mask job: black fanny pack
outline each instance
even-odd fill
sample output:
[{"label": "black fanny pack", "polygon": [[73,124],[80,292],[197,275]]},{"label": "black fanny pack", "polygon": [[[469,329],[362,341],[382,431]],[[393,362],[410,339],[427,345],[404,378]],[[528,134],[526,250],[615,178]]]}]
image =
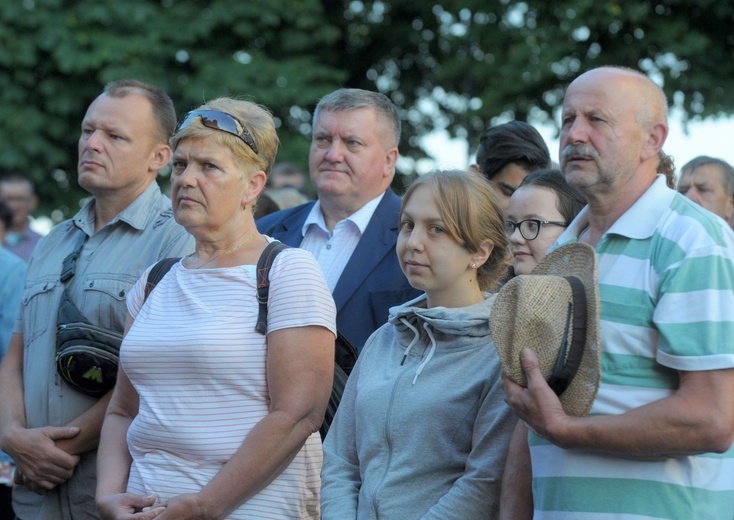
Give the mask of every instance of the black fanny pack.
[{"label": "black fanny pack", "polygon": [[[119,361],[119,351],[123,336],[120,332],[103,328],[92,324],[81,312],[68,296],[68,288],[65,288],[60,303],[57,324],[55,362],[59,376],[77,391],[95,397],[100,397],[115,386]],[[60,280],[64,285],[75,275],[76,264],[87,235],[79,229],[80,236],[74,251],[64,259]]]},{"label": "black fanny pack", "polygon": [[116,380],[119,361],[119,352],[123,335],[117,332],[99,327],[89,322],[69,298],[65,289],[60,304],[56,337],[56,351],[55,360],[58,373],[73,388],[87,395],[99,397],[114,387]]}]

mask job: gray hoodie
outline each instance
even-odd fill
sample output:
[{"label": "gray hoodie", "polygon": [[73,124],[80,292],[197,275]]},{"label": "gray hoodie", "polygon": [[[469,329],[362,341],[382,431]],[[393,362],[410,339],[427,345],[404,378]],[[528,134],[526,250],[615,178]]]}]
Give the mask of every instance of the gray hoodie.
[{"label": "gray hoodie", "polygon": [[369,519],[407,520],[418,519],[497,519],[500,487],[507,449],[517,419],[505,403],[500,381],[501,365],[490,337],[488,317],[496,295],[466,308],[427,308],[424,295],[401,306],[390,309],[390,320],[370,337],[347,384],[339,409],[325,442],[322,476],[322,520]]}]

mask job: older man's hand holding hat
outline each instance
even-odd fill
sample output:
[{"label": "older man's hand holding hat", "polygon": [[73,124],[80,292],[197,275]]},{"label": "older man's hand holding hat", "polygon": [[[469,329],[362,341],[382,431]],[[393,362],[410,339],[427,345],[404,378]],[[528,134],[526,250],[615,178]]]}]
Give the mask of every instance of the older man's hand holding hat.
[{"label": "older man's hand holding hat", "polygon": [[490,320],[493,339],[504,368],[503,385],[507,402],[527,425],[537,433],[558,444],[564,443],[554,433],[562,431],[569,421],[588,415],[597,392],[600,379],[599,311],[600,306],[595,252],[591,247],[581,243],[573,243],[559,248],[547,256],[530,275],[517,276],[505,285],[497,297]]},{"label": "older man's hand holding hat", "polygon": [[527,379],[527,388],[514,382],[505,372],[502,376],[502,386],[505,393],[505,400],[513,409],[518,417],[539,435],[553,441],[553,432],[562,431],[566,422],[576,419],[566,413],[559,398],[550,387],[541,371],[537,354],[531,348],[524,348],[520,354],[520,362],[524,373]]}]

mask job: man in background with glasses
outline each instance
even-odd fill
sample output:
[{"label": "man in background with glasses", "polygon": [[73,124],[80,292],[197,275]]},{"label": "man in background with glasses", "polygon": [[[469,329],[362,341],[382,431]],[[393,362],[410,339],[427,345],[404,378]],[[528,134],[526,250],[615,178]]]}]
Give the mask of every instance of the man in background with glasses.
[{"label": "man in background with glasses", "polygon": [[[13,499],[14,512],[20,520],[65,520],[98,518],[94,499],[96,484],[96,451],[103,417],[112,389],[99,399],[79,392],[59,377],[54,360],[59,302],[66,287],[70,299],[93,325],[122,333],[127,313],[125,296],[145,269],[160,259],[190,252],[194,246],[189,234],[173,220],[170,200],[162,194],[155,180],[158,171],[168,163],[172,152],[167,142],[176,124],[175,110],[169,96],[156,87],[134,80],[113,81],[90,105],[82,122],[79,142],[78,183],[93,196],[72,219],[61,223],[39,242],[30,259],[21,308],[0,374],[0,447],[14,458],[17,467]],[[62,264],[78,244],[82,244],[74,275],[67,283],[60,282]]]},{"label": "man in background with glasses", "polygon": [[389,308],[415,298],[420,292],[412,288],[400,269],[395,249],[398,232],[400,200],[390,188],[398,156],[401,122],[395,105],[383,94],[357,89],[340,89],[322,98],[316,108],[313,120],[313,134],[309,157],[310,176],[319,200],[264,216],[257,223],[259,231],[292,246],[304,248],[316,257],[325,275],[337,307],[337,328],[359,351],[371,333],[387,321]]},{"label": "man in background with glasses", "polygon": [[559,245],[579,240],[595,247],[598,256],[601,311],[602,382],[588,417],[568,417],[540,372],[537,355],[525,349],[520,358],[529,383],[527,389],[503,378],[506,399],[520,418],[508,455],[504,479],[501,518],[512,520],[574,518],[695,520],[734,517],[734,345],[731,340],[734,322],[734,234],[725,222],[666,186],[666,176],[657,173],[659,155],[668,133],[666,98],[662,90],[640,71],[604,66],[582,74],[568,87],[563,104],[560,143],[561,168],[567,181],[586,196],[588,204],[558,239]]}]

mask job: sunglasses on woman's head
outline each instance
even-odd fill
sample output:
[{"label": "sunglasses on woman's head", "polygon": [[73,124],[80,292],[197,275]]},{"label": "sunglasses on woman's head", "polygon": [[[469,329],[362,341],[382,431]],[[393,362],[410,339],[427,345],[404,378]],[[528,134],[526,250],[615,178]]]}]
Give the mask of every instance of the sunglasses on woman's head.
[{"label": "sunglasses on woman's head", "polygon": [[246,144],[250,147],[255,154],[259,153],[258,148],[252,136],[242,123],[233,116],[225,112],[214,110],[193,110],[184,115],[176,127],[174,134],[183,129],[198,117],[205,127],[226,132],[238,137]]}]

